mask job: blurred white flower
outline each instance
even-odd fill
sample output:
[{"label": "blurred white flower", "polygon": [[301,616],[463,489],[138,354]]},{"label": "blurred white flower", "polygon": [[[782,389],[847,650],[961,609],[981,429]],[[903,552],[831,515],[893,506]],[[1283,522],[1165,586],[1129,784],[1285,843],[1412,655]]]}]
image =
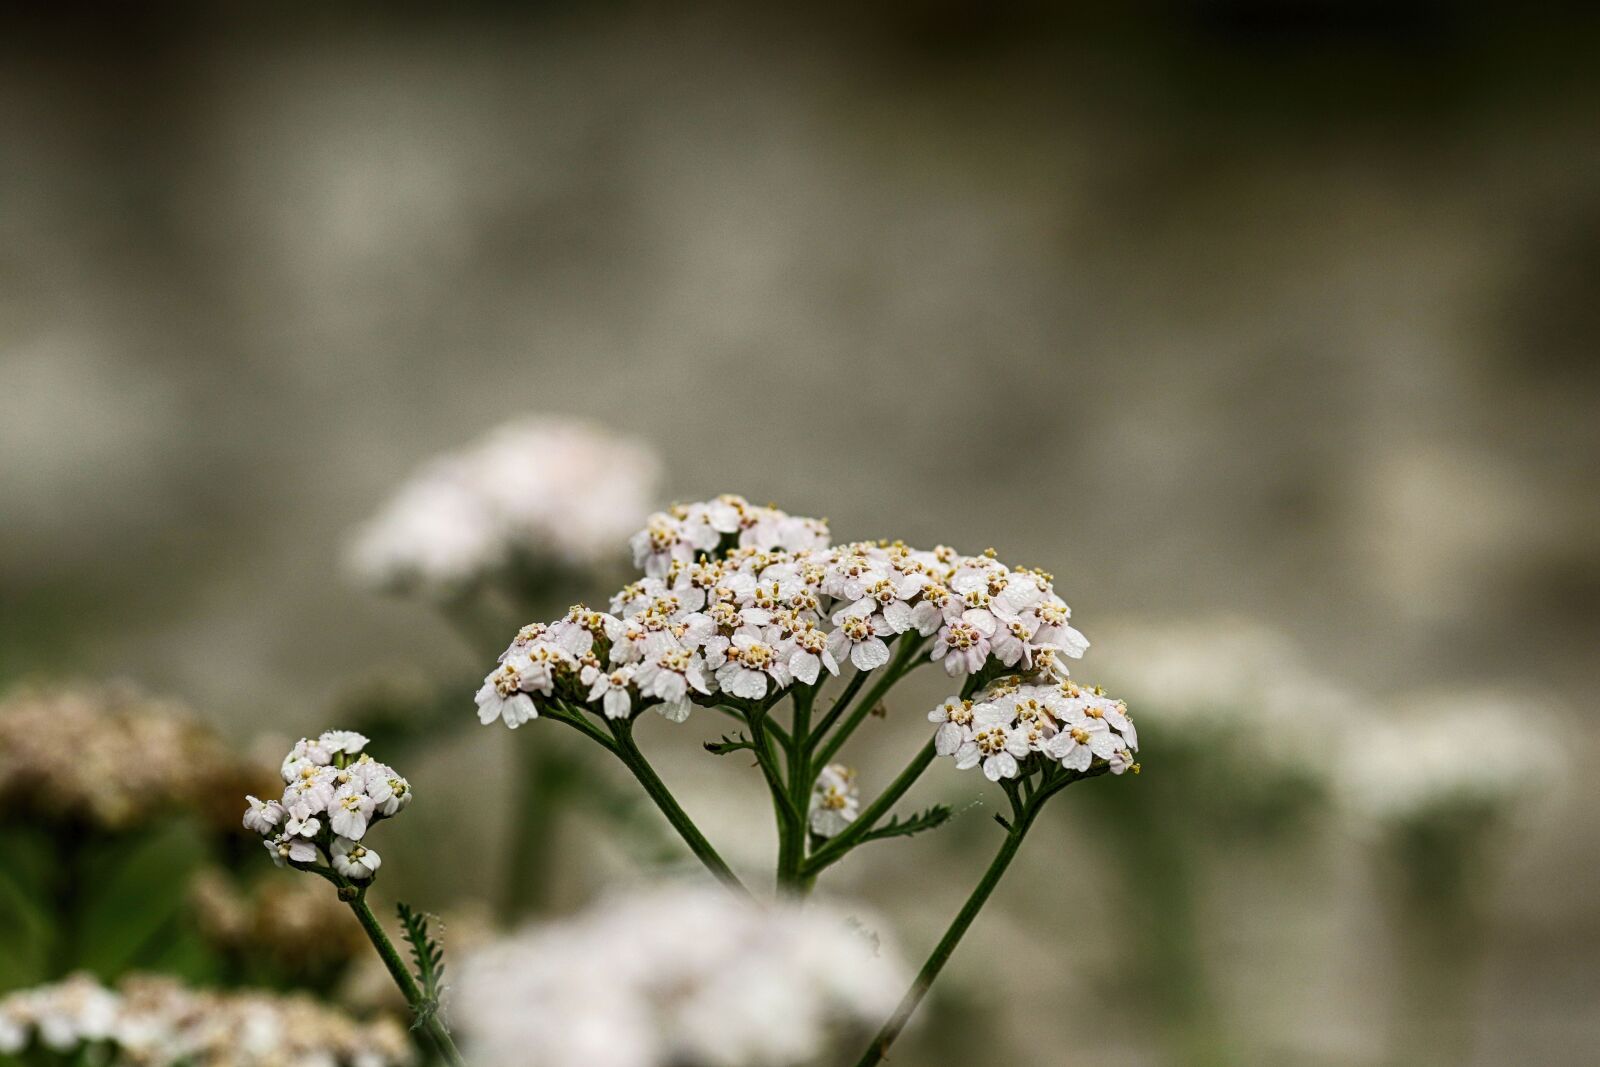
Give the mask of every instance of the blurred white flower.
[{"label": "blurred white flower", "polygon": [[823,837],[832,837],[843,831],[860,813],[859,789],[855,771],[843,764],[834,763],[825,766],[813,787],[809,820],[811,832]]},{"label": "blurred white flower", "polygon": [[1367,714],[1348,720],[1340,751],[1339,784],[1346,803],[1356,812],[1382,825],[1395,825],[1455,812],[1474,814],[1505,808],[1544,790],[1563,769],[1557,733],[1547,712],[1524,695],[1473,690],[1456,693],[1432,693],[1402,704],[1390,715]]},{"label": "blurred white flower", "polygon": [[657,501],[661,464],[654,453],[638,442],[614,435],[587,420],[538,415],[503,425],[469,447],[437,458],[422,469],[354,536],[347,554],[348,571],[362,585],[439,597],[452,595],[516,562],[551,567],[588,569],[619,553],[621,545]]},{"label": "blurred white flower", "polygon": [[1096,677],[1141,708],[1145,727],[1203,744],[1226,732],[1245,758],[1322,779],[1331,773],[1342,722],[1360,713],[1366,701],[1359,692],[1313,671],[1290,638],[1260,623],[1235,617],[1217,617],[1175,622],[1153,623],[1126,620],[1104,624],[1105,637],[1096,654]]},{"label": "blurred white flower", "polygon": [[840,1028],[875,1024],[896,1005],[907,979],[900,961],[828,905],[768,906],[733,898],[720,888],[671,886],[614,898],[575,918],[531,929],[465,959],[452,995],[452,1012],[467,1055],[479,1067],[662,1067],[690,1063],[714,1067],[776,1067],[813,1061]]},{"label": "blurred white flower", "polygon": [[243,991],[217,992],[190,990],[167,978],[131,976],[112,990],[81,974],[57,983],[18,991],[0,998],[0,1055],[17,1055],[34,1043],[77,1062],[90,1062],[115,1067],[277,1067],[284,1064],[368,1067],[411,1064],[414,1057],[404,1029],[392,1019],[363,1025],[306,997]]}]

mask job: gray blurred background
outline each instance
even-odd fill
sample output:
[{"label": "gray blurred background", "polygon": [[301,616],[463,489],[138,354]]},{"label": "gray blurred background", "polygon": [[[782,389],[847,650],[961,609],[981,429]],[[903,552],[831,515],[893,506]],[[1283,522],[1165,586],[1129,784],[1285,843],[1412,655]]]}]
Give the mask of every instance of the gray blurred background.
[{"label": "gray blurred background", "polygon": [[[0,27],[0,674],[124,675],[191,700],[237,734],[318,728],[328,702],[376,672],[468,670],[477,662],[428,610],[350,589],[338,570],[345,533],[425,458],[529,410],[587,414],[657,444],[678,498],[732,491],[831,519],[838,534],[949,543],[1048,568],[1091,639],[1099,619],[1243,613],[1285,630],[1319,669],[1379,693],[1442,683],[1522,687],[1566,718],[1574,771],[1567,798],[1509,863],[1476,1052],[1480,1062],[1593,1063],[1600,1040],[1597,790],[1588,780],[1600,629],[1600,360],[1600,78],[1595,24],[1539,9],[1498,20],[1446,4],[1142,4],[1122,20],[1091,19],[1046,5],[933,3],[781,11],[756,5],[282,6],[249,14],[184,3],[5,15]],[[1336,848],[1284,899],[1229,901],[1249,914],[1215,947],[1257,1062],[1362,1063],[1361,1020],[1383,1006],[1360,964],[1383,933],[1336,889],[1350,875]],[[1088,876],[1041,841],[987,922],[1017,971],[973,948],[950,979],[999,1005],[1013,1063],[1156,1063],[1130,1023],[1068,1040],[1049,1021],[1088,981],[1069,934],[1047,959],[1007,917],[1068,904]],[[981,860],[973,865],[904,923],[903,940],[920,954]],[[902,914],[920,889],[880,885],[904,869],[891,856],[847,886]],[[496,751],[470,724],[470,692],[463,693],[464,754]],[[906,1060],[937,1062],[927,1037]]]}]

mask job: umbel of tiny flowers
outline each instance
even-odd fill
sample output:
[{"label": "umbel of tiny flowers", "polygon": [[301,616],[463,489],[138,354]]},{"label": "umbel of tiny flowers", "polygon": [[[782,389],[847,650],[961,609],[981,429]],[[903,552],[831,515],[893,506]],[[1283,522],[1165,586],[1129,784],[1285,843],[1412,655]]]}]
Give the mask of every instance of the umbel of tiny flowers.
[{"label": "umbel of tiny flowers", "polygon": [[[604,611],[576,605],[561,620],[522,627],[476,694],[480,721],[518,727],[543,716],[579,730],[624,762],[704,865],[730,885],[744,887],[658,777],[635,740],[635,724],[650,712],[678,724],[705,707],[744,728],[705,745],[713,754],[750,753],[770,788],[779,836],[777,882],[792,891],[805,893],[824,869],[867,841],[912,834],[943,824],[951,812],[940,805],[902,819],[889,812],[939,754],[1002,785],[1013,806],[1005,846],[864,1063],[880,1058],[999,879],[1045,800],[1084,777],[1136,769],[1137,736],[1124,704],[1071,682],[1065,664],[1089,648],[1047,573],[1002,564],[992,550],[969,556],[946,546],[923,551],[894,540],[833,544],[827,524],[729,495],[656,514],[629,542],[644,577],[618,591]],[[929,663],[961,683],[960,692],[931,714],[936,732],[887,788],[864,808],[834,757],[903,677]],[[835,696],[823,703],[822,690],[837,677]],[[775,711],[786,698],[791,708],[785,721]]]},{"label": "umbel of tiny flowers", "polygon": [[381,865],[378,853],[367,845],[366,837],[375,824],[397,815],[411,803],[412,790],[405,778],[364,752],[369,739],[353,731],[331,730],[314,739],[301,739],[284,759],[281,770],[285,786],[281,799],[264,801],[249,795],[243,819],[244,827],[262,835],[275,864],[315,874],[335,885],[340,899],[348,904],[412,1009],[418,1028],[424,1030],[447,1062],[456,1066],[464,1062],[437,1013],[436,994],[428,980],[431,969],[421,967],[422,985],[409,970],[366,902],[367,889]]}]

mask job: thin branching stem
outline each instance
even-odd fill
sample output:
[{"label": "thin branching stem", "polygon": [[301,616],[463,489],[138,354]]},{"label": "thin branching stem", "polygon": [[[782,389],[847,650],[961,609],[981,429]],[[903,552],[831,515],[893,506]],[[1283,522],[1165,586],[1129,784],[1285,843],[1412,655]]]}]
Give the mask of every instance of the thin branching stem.
[{"label": "thin branching stem", "polygon": [[835,700],[816,727],[815,734],[819,738],[826,734],[843,714],[866,681],[870,672],[857,669],[844,690]]},{"label": "thin branching stem", "polygon": [[607,720],[615,742],[612,750],[630,771],[697,858],[723,883],[747,896],[748,891],[677,801],[633,740],[631,720]]},{"label": "thin branching stem", "polygon": [[836,862],[865,839],[869,833],[930,766],[935,755],[935,742],[930,738],[896,778],[849,826],[815,851],[805,866],[805,873],[812,876]]},{"label": "thin branching stem", "polygon": [[1012,820],[1000,820],[1007,829],[1006,838],[978,884],[974,889],[919,972],[897,1009],[879,1031],[858,1062],[856,1067],[872,1067],[885,1059],[889,1048],[912,1016],[965,934],[985,905],[1021,846],[1023,839],[1047,800],[1057,792],[1078,781],[1106,773],[1109,768],[1102,766],[1083,773],[1063,772],[1059,767],[1047,771],[1029,798],[1024,800],[1021,787],[1015,780],[1003,780],[1002,785],[1011,803]]},{"label": "thin branching stem", "polygon": [[989,898],[1017,853],[1031,822],[1030,817],[1013,822],[999,850],[976,886],[917,975],[898,1007],[874,1038],[858,1062],[856,1067],[872,1067],[885,1059],[890,1046],[900,1034]]},{"label": "thin branching stem", "polygon": [[[894,657],[838,728],[823,744],[815,759],[815,766],[824,768],[889,690],[917,665],[916,654],[922,645],[922,640],[914,634],[903,637]],[[819,728],[819,737],[823,731]]]}]

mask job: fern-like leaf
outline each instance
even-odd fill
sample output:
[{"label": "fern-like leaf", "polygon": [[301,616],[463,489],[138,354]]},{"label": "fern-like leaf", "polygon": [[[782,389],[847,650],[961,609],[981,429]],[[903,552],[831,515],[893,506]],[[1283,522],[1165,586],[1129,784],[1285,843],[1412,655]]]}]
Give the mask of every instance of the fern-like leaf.
[{"label": "fern-like leaf", "polygon": [[414,962],[415,974],[424,996],[418,1007],[411,1028],[416,1029],[424,1025],[438,1011],[442,976],[445,969],[443,947],[431,934],[428,917],[402,902],[397,905],[397,913]]},{"label": "fern-like leaf", "polygon": [[944,805],[936,805],[903,819],[897,816],[863,836],[862,842],[902,836],[909,836],[938,827],[948,821],[952,814],[951,808]]},{"label": "fern-like leaf", "polygon": [[742,733],[735,735],[724,735],[719,741],[705,742],[703,747],[709,752],[719,755],[724,755],[743,750],[755,751],[755,744]]}]

